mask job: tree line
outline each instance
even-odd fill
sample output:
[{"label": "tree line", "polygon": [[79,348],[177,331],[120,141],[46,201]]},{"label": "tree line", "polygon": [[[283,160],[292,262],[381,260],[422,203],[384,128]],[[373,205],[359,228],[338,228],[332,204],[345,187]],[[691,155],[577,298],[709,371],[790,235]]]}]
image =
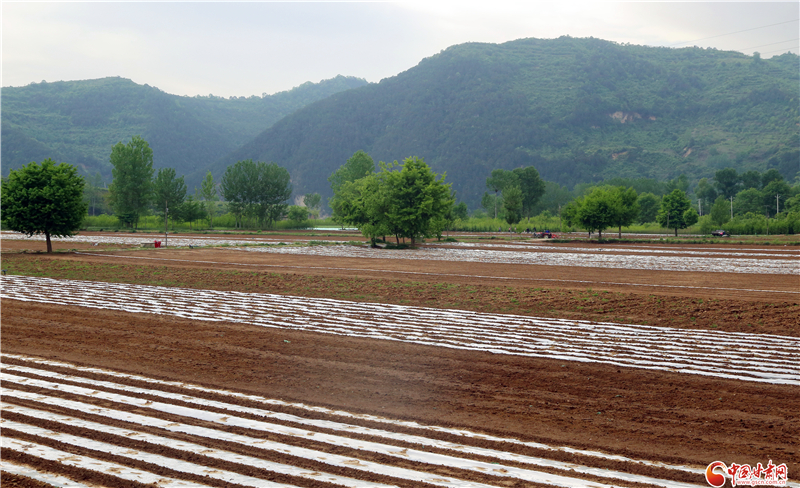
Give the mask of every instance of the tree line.
[{"label": "tree line", "polygon": [[[684,174],[665,182],[645,178],[616,178],[595,184],[580,184],[570,191],[556,183],[541,180],[533,167],[521,168],[510,171],[495,168],[486,179],[486,191],[483,196],[480,209],[472,213],[477,217],[486,215],[505,220],[510,226],[534,215],[560,215],[564,224],[601,234],[605,229],[616,227],[621,237],[622,227],[653,222],[676,232],[700,222],[706,231],[709,225],[722,226],[733,218],[752,219],[762,215],[767,218],[782,218],[793,212],[800,212],[800,185],[790,185],[779,171],[773,168],[762,173],[752,170],[739,174],[732,168],[719,169],[712,178],[702,178],[690,193],[690,181]],[[793,224],[786,227],[786,232],[796,232]]]},{"label": "tree line", "polygon": [[[740,174],[733,168],[720,169],[712,178],[702,178],[693,189],[695,203],[690,197],[688,178],[684,175],[668,181],[617,178],[594,185],[578,185],[571,191],[555,183],[542,180],[536,168],[529,166],[511,170],[495,169],[488,175],[481,209],[474,211],[472,216],[491,215],[514,225],[539,213],[558,214],[566,225],[601,234],[608,228],[617,228],[621,236],[622,228],[637,223],[655,222],[676,232],[700,221],[702,228],[724,225],[734,219],[740,227],[749,225],[741,220],[774,217],[786,221],[778,227],[789,233],[800,231],[800,184],[790,185],[775,168],[762,173],[753,170]],[[108,188],[108,204],[121,223],[135,229],[141,216],[153,212],[164,217],[165,232],[171,219],[191,222],[205,218],[211,226],[221,196],[237,227],[252,226],[269,227],[284,217],[299,224],[321,213],[321,196],[317,193],[304,195],[303,206],[288,206],[292,188],[289,172],[276,164],[246,159],[228,167],[218,185],[209,171],[194,196],[188,195],[183,176],[178,177],[174,168],[153,169],[153,152],[146,140],[136,135],[127,144],[114,144],[110,156],[113,179]],[[410,239],[413,246],[421,237],[440,236],[457,221],[469,219],[465,202],[456,203],[455,193],[443,175],[435,174],[422,158],[410,157],[401,162],[375,164],[367,153],[359,150],[327,178],[334,193],[329,202],[334,222],[357,227],[374,245],[379,238]],[[96,178],[86,182],[73,166],[47,159],[40,164],[33,162],[2,179],[2,210],[4,226],[29,234],[43,233],[50,251],[50,236],[71,235],[79,228],[90,206],[95,210],[100,199]]]},{"label": "tree line", "polygon": [[112,168],[112,181],[108,189],[108,201],[111,208],[121,223],[132,228],[138,227],[140,217],[152,209],[156,213],[164,217],[166,233],[170,217],[176,220],[193,221],[205,217],[208,210],[208,203],[213,202],[216,197],[216,190],[213,185],[213,179],[210,187],[203,186],[197,197],[187,196],[187,189],[183,176],[178,177],[174,168],[160,168],[156,174],[153,168],[153,152],[147,141],[139,136],[135,136],[126,144],[120,142],[113,146],[110,157]]}]

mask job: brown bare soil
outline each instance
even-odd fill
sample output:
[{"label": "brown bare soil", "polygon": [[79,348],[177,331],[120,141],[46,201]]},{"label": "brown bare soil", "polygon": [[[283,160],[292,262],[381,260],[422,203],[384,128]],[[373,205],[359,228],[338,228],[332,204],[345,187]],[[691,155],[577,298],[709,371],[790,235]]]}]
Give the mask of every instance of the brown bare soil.
[{"label": "brown bare soil", "polygon": [[[793,387],[595,364],[512,356],[227,323],[211,323],[171,317],[2,300],[2,352],[28,355],[311,404],[558,445],[620,454],[634,458],[700,467],[716,460],[741,463],[786,463],[791,477],[800,467],[800,391]],[[334,298],[565,318],[782,335],[800,337],[800,313],[797,276],[678,272],[390,260],[367,260],[246,253],[223,250],[122,250],[85,254],[20,254],[3,240],[3,268],[14,274]],[[23,478],[3,475],[3,486],[40,486]],[[626,470],[654,476],[664,475],[653,468],[624,466]],[[687,474],[678,480],[704,485],[706,480]],[[581,456],[561,454],[562,460],[584,462]],[[601,461],[600,467],[623,469],[614,461]]]}]

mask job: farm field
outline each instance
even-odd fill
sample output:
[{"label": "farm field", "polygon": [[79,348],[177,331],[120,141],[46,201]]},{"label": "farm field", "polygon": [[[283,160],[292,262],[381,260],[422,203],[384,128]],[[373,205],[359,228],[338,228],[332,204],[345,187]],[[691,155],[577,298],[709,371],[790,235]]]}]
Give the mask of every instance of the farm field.
[{"label": "farm field", "polygon": [[[429,243],[416,250],[389,250],[337,244],[353,236],[181,236],[183,248],[140,249],[145,236],[93,235],[54,246],[75,251],[40,255],[41,243],[2,236],[2,370],[2,482],[4,486],[331,486],[664,486],[708,486],[703,472],[710,462],[785,465],[791,487],[800,467],[800,255],[796,246],[620,244],[602,245],[584,241],[561,245],[533,240]],[[332,241],[327,245],[279,245],[312,241]]]}]

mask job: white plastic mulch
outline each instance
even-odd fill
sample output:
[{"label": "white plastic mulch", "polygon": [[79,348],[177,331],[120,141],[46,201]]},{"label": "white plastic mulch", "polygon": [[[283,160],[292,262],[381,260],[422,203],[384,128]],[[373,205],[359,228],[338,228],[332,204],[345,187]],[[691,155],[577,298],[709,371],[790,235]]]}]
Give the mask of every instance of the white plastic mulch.
[{"label": "white plastic mulch", "polygon": [[[30,435],[24,442],[6,434],[2,440],[2,449],[24,452],[32,456],[143,483],[155,483],[161,486],[205,486],[202,482],[182,480],[184,475],[198,475],[252,487],[293,486],[267,481],[272,473],[322,481],[355,488],[393,486],[396,479],[442,486],[471,487],[505,486],[522,480],[551,486],[598,488],[640,483],[668,488],[690,488],[690,484],[516,453],[507,450],[512,445],[579,453],[589,458],[613,459],[633,466],[643,464],[669,471],[690,472],[703,480],[703,467],[676,466],[600,453],[524,442],[465,431],[322,409],[188,384],[170,382],[94,368],[77,367],[71,364],[6,354],[2,357],[23,361],[23,365],[2,364],[2,412],[14,412],[14,420],[0,420],[1,428]],[[54,440],[62,444],[115,455],[117,462],[92,458],[91,454],[77,455],[37,442],[35,438]],[[408,433],[341,422],[343,418],[359,418],[410,429]],[[341,455],[300,446],[307,438],[332,448],[342,445],[351,449],[352,455]],[[8,469],[39,479],[52,478],[69,487],[63,476],[39,472],[15,464]],[[139,461],[171,470],[172,476],[159,475],[126,465],[126,460]],[[273,452],[301,461],[317,463],[315,470],[269,460]],[[248,455],[206,445],[208,439],[225,441],[229,445],[241,445],[248,449]],[[317,413],[313,418],[279,412],[269,407],[279,404]],[[328,472],[337,467],[370,474],[372,482]],[[446,476],[426,471],[436,466],[460,468],[464,476]],[[119,441],[140,441],[156,451],[128,447]],[[229,462],[225,470],[204,465],[203,459]],[[359,452],[382,454],[380,463],[361,458]],[[212,393],[220,400],[210,400],[192,395],[196,390]],[[470,472],[487,475],[489,482],[470,481]],[[159,447],[194,455],[179,459]],[[61,432],[66,426],[81,428],[77,435]],[[74,374],[56,373],[47,366],[73,370]],[[242,406],[227,400],[247,399],[253,406]],[[604,481],[598,482],[581,479],[575,475],[591,475]],[[280,434],[282,442],[267,440],[269,434]],[[49,392],[67,393],[71,399],[52,396]],[[400,466],[407,460],[417,461],[413,468]],[[124,384],[120,379],[134,380],[143,386]],[[70,411],[69,415],[52,411],[53,406]],[[49,421],[48,429],[35,425],[38,421]],[[183,390],[179,393],[160,389],[167,386]],[[324,411],[331,414],[330,418],[318,418]],[[479,455],[483,460],[469,459],[469,455]],[[81,418],[83,413],[92,414],[92,419]],[[443,433],[454,440],[438,439]],[[363,441],[364,434],[375,440]],[[111,424],[125,421],[124,427]],[[159,417],[169,413],[169,421]],[[235,434],[229,427],[239,427]]]},{"label": "white plastic mulch", "polygon": [[81,281],[18,276],[4,276],[0,296],[10,299],[144,313],[172,315],[196,320],[241,322],[255,325],[414,343],[487,352],[609,364],[770,383],[800,385],[800,338],[715,331],[690,330],[648,326],[482,313],[467,311],[356,302],[330,299]]},{"label": "white plastic mulch", "polygon": [[428,247],[415,250],[398,250],[376,249],[348,246],[336,245],[332,246],[291,247],[249,247],[235,248],[242,251],[313,256],[340,257],[366,259],[394,259],[448,261],[502,264],[512,264],[612,268],[677,271],[768,274],[793,274],[800,275],[800,260],[791,259],[791,254],[781,258],[760,259],[736,257],[720,257],[681,255],[677,256],[663,255],[632,255],[592,252],[573,252],[568,248],[564,248],[555,253],[553,249],[535,249],[521,251],[484,249],[467,249]]}]

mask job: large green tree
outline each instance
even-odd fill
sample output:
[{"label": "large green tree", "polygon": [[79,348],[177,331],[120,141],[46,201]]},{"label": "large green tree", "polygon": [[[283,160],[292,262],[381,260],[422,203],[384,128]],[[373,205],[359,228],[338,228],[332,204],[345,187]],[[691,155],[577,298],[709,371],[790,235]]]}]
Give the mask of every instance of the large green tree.
[{"label": "large green tree", "polygon": [[84,179],[77,175],[76,167],[63,163],[58,164],[50,159],[46,159],[40,164],[32,162],[17,170],[11,170],[7,178],[2,179],[1,209],[3,222],[8,229],[24,233],[29,236],[36,234],[45,234],[47,253],[52,252],[51,236],[61,237],[74,235],[82,223],[87,211],[87,206],[83,199]]},{"label": "large green tree", "polygon": [[341,223],[351,225],[359,229],[365,237],[369,238],[374,247],[378,236],[395,235],[398,231],[391,223],[388,218],[388,213],[391,207],[391,197],[389,185],[386,180],[388,172],[383,171],[377,174],[371,173],[359,179],[343,183],[336,192],[334,199]]},{"label": "large green tree", "polygon": [[692,225],[698,221],[699,216],[696,210],[691,206],[691,202],[684,191],[676,189],[663,197],[661,207],[657,217],[659,224],[663,227],[674,229],[676,238],[679,229],[683,229]]},{"label": "large green tree", "polygon": [[227,168],[222,180],[221,190],[230,210],[236,217],[238,227],[242,225],[244,216],[255,218],[258,225],[269,227],[285,213],[287,206],[286,200],[291,196],[292,188],[288,171],[274,163],[256,162],[252,160],[243,160]]},{"label": "large green tree", "polygon": [[[386,177],[389,190],[391,205],[387,217],[399,237],[409,238],[413,247],[417,238],[431,235],[431,225],[434,220],[445,216],[449,214],[454,203],[449,184],[444,183],[445,175],[437,176],[425,162],[422,158],[412,157],[404,160],[399,171],[390,171]],[[389,170],[387,165],[382,171]]]},{"label": "large green tree", "polygon": [[[738,192],[733,201],[733,206],[737,215],[740,214],[752,213],[761,215],[767,210],[763,205],[763,196],[761,191],[755,188],[749,188]],[[729,210],[730,206],[730,202],[721,197],[721,212],[724,216],[723,222],[716,218],[716,214],[712,211],[712,221],[720,225],[727,222],[730,218]]]},{"label": "large green tree", "polygon": [[638,195],[638,202],[640,209],[639,215],[637,221],[641,224],[651,222],[655,222],[660,206],[660,199],[652,193],[646,192]]},{"label": "large green tree", "polygon": [[[730,202],[722,196],[719,196],[714,202],[710,210],[710,216],[711,222],[717,226],[721,226],[730,221],[731,217]],[[745,190],[739,193],[755,191],[760,199],[760,193],[756,190],[750,189],[752,190]]]},{"label": "large green tree", "polygon": [[307,226],[308,222],[308,218],[310,214],[307,207],[296,205],[288,207],[287,218],[293,225],[298,227],[303,226]]},{"label": "large green tree", "polygon": [[614,216],[616,205],[613,198],[610,194],[608,188],[602,187],[596,187],[587,194],[574,200],[567,205],[562,212],[562,217],[565,223],[570,226],[577,226],[586,230],[590,233],[598,231],[598,240],[602,239],[602,231],[614,224]]},{"label": "large green tree", "polygon": [[271,227],[275,221],[280,220],[284,215],[288,206],[287,201],[290,197],[292,193],[291,177],[288,170],[274,163],[268,163],[258,162],[258,171],[259,177],[257,191],[257,210],[256,214],[260,223],[262,226]]},{"label": "large green tree", "polygon": [[618,226],[619,238],[622,239],[621,230],[623,226],[627,227],[634,223],[639,215],[641,208],[638,202],[638,194],[633,188],[613,187],[610,191],[610,196],[613,200],[615,205],[615,210],[612,216],[612,224]]},{"label": "large green tree", "polygon": [[562,217],[567,225],[580,227],[590,232],[598,231],[598,240],[602,239],[602,231],[613,226],[618,226],[621,238],[621,226],[627,226],[633,223],[639,215],[640,209],[636,191],[632,188],[603,186],[595,187],[587,194],[569,203],[562,212]]},{"label": "large green tree", "polygon": [[735,196],[740,189],[741,185],[741,179],[735,168],[726,168],[716,172],[714,178],[714,183],[717,190],[718,194],[728,199]]},{"label": "large green tree", "polygon": [[752,189],[750,188],[760,189],[762,186],[762,175],[759,171],[755,170],[751,170],[742,174],[740,177],[741,184],[743,189]]},{"label": "large green tree", "polygon": [[220,189],[222,197],[226,202],[229,212],[234,215],[235,225],[240,228],[244,225],[244,220],[245,214],[250,205],[255,201],[254,188],[250,180],[255,177],[256,168],[252,160],[246,160],[227,167],[221,181]]},{"label": "large green tree", "polygon": [[150,203],[152,195],[153,159],[153,152],[146,140],[138,136],[134,136],[128,144],[117,143],[112,149],[110,160],[113,167],[112,172],[113,181],[109,187],[109,203],[120,221],[132,227],[138,225],[139,218],[147,209]]},{"label": "large green tree", "polygon": [[153,182],[153,200],[155,207],[157,213],[164,215],[165,225],[165,234],[167,231],[170,212],[175,212],[184,201],[186,197],[187,188],[183,176],[177,178],[175,169],[171,168],[160,168]]},{"label": "large green tree", "polygon": [[330,175],[328,179],[334,192],[346,182],[352,182],[361,178],[375,172],[375,166],[374,161],[364,150],[358,150],[339,168],[332,174]]},{"label": "large green tree", "polygon": [[517,177],[518,185],[522,193],[522,216],[529,218],[533,215],[533,211],[537,204],[545,193],[545,182],[541,178],[536,168],[532,166],[521,168],[517,168],[512,171]]},{"label": "large green tree", "polygon": [[503,191],[503,205],[505,212],[505,219],[508,224],[513,225],[521,221],[524,205],[524,199],[523,192],[518,185],[506,187]]},{"label": "large green tree", "polygon": [[391,164],[381,163],[381,171],[367,175],[354,181],[343,183],[336,192],[334,198],[343,223],[355,226],[374,242],[378,236],[394,235],[399,242],[399,238],[409,238],[413,247],[418,238],[438,234],[449,219],[454,202],[449,185],[444,183],[444,174],[440,177],[432,171],[422,158],[413,157],[405,159],[402,165],[396,162]]},{"label": "large green tree", "polygon": [[332,210],[332,219],[338,223],[344,223],[344,215],[342,207],[345,202],[339,196],[343,194],[342,190],[344,185],[355,181],[375,172],[375,165],[373,160],[364,150],[359,150],[332,174],[329,176],[328,180],[331,185],[334,195],[329,201],[329,205]]}]

